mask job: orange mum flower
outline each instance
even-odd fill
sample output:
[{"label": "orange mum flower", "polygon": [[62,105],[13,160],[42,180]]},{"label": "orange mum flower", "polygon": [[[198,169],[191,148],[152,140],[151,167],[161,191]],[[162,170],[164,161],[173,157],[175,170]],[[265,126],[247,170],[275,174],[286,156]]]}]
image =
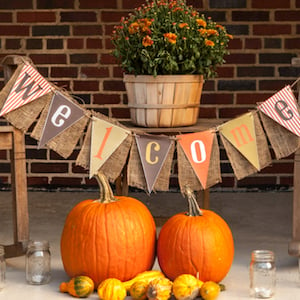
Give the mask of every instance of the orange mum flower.
[{"label": "orange mum flower", "polygon": [[129,25],[128,30],[130,34],[133,34],[138,32],[139,30],[139,24],[137,22],[133,22],[133,23]]},{"label": "orange mum flower", "polygon": [[206,21],[204,21],[204,20],[199,18],[199,19],[196,20],[197,24],[200,26],[201,26],[205,28],[207,25]]},{"label": "orange mum flower", "polygon": [[213,47],[215,44],[213,41],[209,40],[205,40],[205,45],[208,46]]},{"label": "orange mum flower", "polygon": [[165,33],[164,36],[168,41],[169,42],[172,44],[175,44],[176,43],[177,35],[173,33]]},{"label": "orange mum flower", "polygon": [[180,28],[188,27],[188,23],[181,23],[178,25],[179,27]]},{"label": "orange mum flower", "polygon": [[143,39],[142,43],[144,47],[146,47],[150,46],[154,43],[150,36],[148,35],[146,35]]},{"label": "orange mum flower", "polygon": [[208,29],[207,32],[208,35],[218,35],[218,31],[214,29]]}]

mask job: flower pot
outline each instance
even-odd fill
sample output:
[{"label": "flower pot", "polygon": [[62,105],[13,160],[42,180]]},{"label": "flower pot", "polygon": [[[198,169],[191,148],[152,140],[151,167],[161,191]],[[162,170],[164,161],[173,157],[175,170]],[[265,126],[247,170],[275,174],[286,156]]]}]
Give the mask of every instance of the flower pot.
[{"label": "flower pot", "polygon": [[145,127],[172,127],[189,126],[196,123],[198,117],[201,94],[204,80],[202,75],[159,75],[155,77],[150,75],[128,75],[124,74],[124,80],[128,97],[128,105],[130,108],[131,119],[134,124]]}]

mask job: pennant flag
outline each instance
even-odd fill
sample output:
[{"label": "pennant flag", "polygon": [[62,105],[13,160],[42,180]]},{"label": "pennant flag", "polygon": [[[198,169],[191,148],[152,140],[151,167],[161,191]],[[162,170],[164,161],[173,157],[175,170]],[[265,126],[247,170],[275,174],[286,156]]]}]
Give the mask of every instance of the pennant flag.
[{"label": "pennant flag", "polygon": [[50,92],[52,88],[50,84],[34,67],[29,64],[25,64],[21,71],[12,88],[4,104],[0,113],[0,116],[7,114],[7,113],[16,109]]},{"label": "pennant flag", "polygon": [[122,143],[126,138],[130,132],[120,127],[108,122],[98,118],[93,117],[92,121],[91,140],[90,163],[90,178],[97,173],[100,168],[106,161]]},{"label": "pennant flag", "polygon": [[71,126],[80,119],[84,116],[84,110],[82,109],[72,101],[67,98],[63,94],[56,92],[53,96],[51,102],[48,112],[48,114],[45,122],[40,141],[39,140],[38,148],[40,148],[46,144],[49,141]]},{"label": "pennant flag", "polygon": [[284,127],[295,134],[295,135],[300,136],[300,119],[297,101],[289,85],[285,87],[271,97],[259,105],[258,104],[258,109]]},{"label": "pennant flag", "polygon": [[150,193],[152,191],[158,176],[167,157],[172,143],[171,139],[169,137],[157,136],[142,135],[140,136],[136,136],[136,141],[144,173],[147,185],[148,192]]},{"label": "pennant flag", "polygon": [[208,130],[208,131],[199,132],[180,135],[176,136],[178,139],[179,144],[180,144],[192,167],[200,182],[205,190],[207,186],[207,180],[211,156],[214,133]]},{"label": "pennant flag", "polygon": [[219,127],[219,131],[239,152],[258,170],[260,170],[260,166],[257,147],[255,127],[253,114],[250,112],[239,117],[231,120],[223,124]]}]

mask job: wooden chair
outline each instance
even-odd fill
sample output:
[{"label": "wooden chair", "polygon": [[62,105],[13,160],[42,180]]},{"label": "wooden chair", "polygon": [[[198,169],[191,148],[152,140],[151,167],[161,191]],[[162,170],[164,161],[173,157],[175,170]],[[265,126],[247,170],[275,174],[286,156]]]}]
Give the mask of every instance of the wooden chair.
[{"label": "wooden chair", "polygon": [[[26,248],[29,238],[29,223],[28,208],[27,185],[26,167],[25,146],[25,142],[24,135],[22,131],[11,126],[0,126],[0,150],[10,150],[11,168],[11,183],[12,193],[13,225],[13,244],[9,245],[4,245],[5,253],[6,258],[24,255]],[[6,56],[2,62],[5,82],[7,82],[19,64],[25,60],[19,56]],[[25,59],[29,61],[26,57]]]}]

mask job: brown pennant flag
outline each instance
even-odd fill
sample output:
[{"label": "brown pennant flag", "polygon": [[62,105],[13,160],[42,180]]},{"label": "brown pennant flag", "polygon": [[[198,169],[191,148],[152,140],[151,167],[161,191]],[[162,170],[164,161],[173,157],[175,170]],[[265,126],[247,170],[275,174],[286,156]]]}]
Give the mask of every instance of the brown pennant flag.
[{"label": "brown pennant flag", "polygon": [[219,130],[221,139],[232,167],[237,178],[239,180],[260,170],[269,165],[272,161],[268,146],[267,140],[257,114],[258,113],[253,111],[231,120],[221,125]]},{"label": "brown pennant flag", "polygon": [[[171,140],[163,143],[169,144],[169,147],[164,146],[164,152],[155,147],[156,143],[161,144],[162,140],[156,140],[160,137],[158,136],[147,143],[141,150],[144,151],[140,156],[136,140],[134,138],[131,148],[127,171],[128,185],[136,187],[142,189],[148,192],[151,191],[169,191],[169,181],[171,170],[174,152],[174,142],[173,138],[163,137],[165,139],[167,138]],[[145,174],[142,163],[141,156],[145,158],[144,164],[150,164],[150,171],[147,171],[149,176],[150,180],[146,181]],[[151,167],[154,162],[155,170]],[[150,143],[154,141],[154,144]],[[161,154],[157,153],[161,151]],[[157,163],[157,159],[160,160]],[[151,189],[151,184],[153,186]]]},{"label": "brown pennant flag", "polygon": [[[219,147],[216,133],[212,132],[202,132],[204,133],[188,134],[177,136],[178,140],[177,146],[178,162],[178,173],[180,189],[184,193],[188,185],[192,190],[197,191],[208,188],[220,182],[221,182],[220,159]],[[206,166],[201,170],[202,165]]]},{"label": "brown pennant flag", "polygon": [[[26,104],[21,106],[17,109],[8,112],[4,115],[5,119],[9,122],[15,127],[23,131],[23,132],[27,132],[30,127],[37,119],[44,107],[50,102],[54,92],[49,92],[44,95],[39,97],[37,101],[32,101]],[[2,109],[10,92],[11,91],[23,68],[24,64],[20,64],[12,75],[9,80],[0,93],[0,109]]]},{"label": "brown pennant flag", "polygon": [[43,130],[41,138],[38,145],[38,148],[42,147],[51,140],[78,121],[84,116],[84,111],[81,107],[77,105],[62,94],[58,92],[55,92],[52,99],[45,124]]},{"label": "brown pennant flag", "polygon": [[172,142],[169,137],[144,135],[137,135],[135,138],[143,169],[147,185],[147,189],[149,194],[150,194],[154,186],[160,172],[168,155]]},{"label": "brown pennant flag", "polygon": [[[81,118],[71,126],[50,140],[47,144],[48,147],[57,153],[64,158],[68,158],[72,153],[84,131],[88,122],[90,116],[88,110],[84,110],[84,116]],[[43,110],[39,119],[30,136],[36,139],[40,141],[43,131],[47,119],[50,102]]]}]

